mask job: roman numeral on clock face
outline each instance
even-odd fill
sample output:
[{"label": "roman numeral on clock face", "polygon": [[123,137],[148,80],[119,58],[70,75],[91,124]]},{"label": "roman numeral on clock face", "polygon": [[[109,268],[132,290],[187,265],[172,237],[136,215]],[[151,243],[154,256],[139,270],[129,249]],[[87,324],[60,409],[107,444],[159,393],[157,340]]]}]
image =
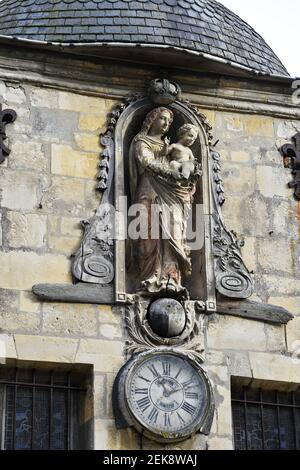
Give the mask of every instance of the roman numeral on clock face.
[{"label": "roman numeral on clock face", "polygon": [[185,421],[181,415],[177,412],[177,414],[176,412],[177,416],[183,425],[184,423],[185,425]]},{"label": "roman numeral on clock face", "polygon": [[148,396],[138,400],[137,403],[140,408],[142,412],[146,411],[149,407],[151,403],[149,398]]},{"label": "roman numeral on clock face", "polygon": [[171,367],[170,363],[166,362],[163,362],[163,375],[168,376],[172,375],[171,374]]},{"label": "roman numeral on clock face", "polygon": [[159,411],[156,408],[152,408],[152,409],[148,417],[149,420],[152,424],[156,424],[158,416]]},{"label": "roman numeral on clock face", "polygon": [[194,399],[198,399],[199,398],[199,394],[191,392],[186,392],[185,395],[186,398]]},{"label": "roman numeral on clock face", "polygon": [[196,409],[195,407],[187,402],[183,402],[185,403],[183,404],[181,409],[187,412],[188,414],[193,415]]},{"label": "roman numeral on clock face", "polygon": [[151,366],[148,366],[149,371],[150,370],[154,377],[158,377],[159,375],[159,374],[154,365],[149,365]]},{"label": "roman numeral on clock face", "polygon": [[195,383],[194,382],[193,378],[192,377],[191,379],[183,383],[182,382],[182,386],[185,388],[188,388]]},{"label": "roman numeral on clock face", "polygon": [[137,377],[142,380],[148,383],[150,383],[152,382],[148,379],[140,375],[137,376]]},{"label": "roman numeral on clock face", "polygon": [[148,394],[148,389],[146,388],[135,388],[135,394],[143,394],[141,395],[145,394]]},{"label": "roman numeral on clock face", "polygon": [[164,416],[164,426],[167,427],[171,427],[171,422],[170,415],[167,413],[165,413]]}]

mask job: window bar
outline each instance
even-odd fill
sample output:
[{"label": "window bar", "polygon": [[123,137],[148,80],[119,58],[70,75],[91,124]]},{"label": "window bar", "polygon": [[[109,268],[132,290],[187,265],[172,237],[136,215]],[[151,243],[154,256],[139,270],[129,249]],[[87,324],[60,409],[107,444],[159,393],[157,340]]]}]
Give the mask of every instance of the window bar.
[{"label": "window bar", "polygon": [[34,447],[34,431],[35,425],[34,427],[35,419],[35,392],[36,376],[36,372],[34,368],[32,371],[32,382],[33,380],[32,387],[32,420],[31,439],[31,449],[35,448]]},{"label": "window bar", "polygon": [[246,450],[248,450],[248,431],[247,414],[247,402],[246,387],[243,387],[243,392],[244,406],[244,410],[245,428],[245,438]]},{"label": "window bar", "polygon": [[71,433],[70,435],[71,427],[71,380],[70,375],[71,377],[71,372],[69,372],[68,375],[68,381],[67,400],[67,450],[70,450],[71,448]]},{"label": "window bar", "polygon": [[262,389],[259,390],[260,402],[260,408],[261,422],[262,440],[262,445],[264,451],[265,449],[265,441],[264,424],[263,413],[264,409],[263,406],[262,393]]},{"label": "window bar", "polygon": [[280,417],[280,410],[278,396],[278,390],[276,390],[276,400],[277,418],[278,428],[279,446],[279,450],[281,450],[281,434]]},{"label": "window bar", "polygon": [[48,450],[51,450],[52,434],[52,419],[53,401],[53,369],[50,373],[50,392],[49,411],[49,439]]},{"label": "window bar", "polygon": [[15,371],[15,384],[14,389],[13,408],[13,413],[12,432],[12,448],[14,451],[15,447],[15,441],[16,423],[16,411],[17,393],[17,387],[18,389],[17,380],[18,370],[16,366]]},{"label": "window bar", "polygon": [[295,438],[296,450],[299,450],[299,443],[297,430],[296,417],[296,405],[295,396],[295,392],[292,392],[292,396],[293,410],[293,418],[294,430]]}]

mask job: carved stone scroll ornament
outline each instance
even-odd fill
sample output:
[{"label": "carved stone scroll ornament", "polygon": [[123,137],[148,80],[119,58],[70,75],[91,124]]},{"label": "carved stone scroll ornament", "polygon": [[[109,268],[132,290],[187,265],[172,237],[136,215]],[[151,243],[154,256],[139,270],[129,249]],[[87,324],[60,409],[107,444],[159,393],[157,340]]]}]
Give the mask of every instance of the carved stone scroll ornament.
[{"label": "carved stone scroll ornament", "polygon": [[4,162],[6,157],[10,154],[10,150],[4,143],[5,139],[7,138],[6,133],[6,125],[15,121],[17,117],[17,115],[15,111],[11,109],[8,109],[2,110],[2,106],[0,103],[0,164]]},{"label": "carved stone scroll ornament", "polygon": [[242,244],[237,238],[234,232],[227,230],[222,217],[221,207],[225,201],[223,183],[221,176],[220,154],[212,148],[210,152],[211,157],[213,201],[214,208],[213,215],[213,250],[215,266],[215,278],[216,290],[223,296],[235,299],[244,299],[248,298],[253,294],[254,288],[253,280],[242,259],[240,247],[241,249]]},{"label": "carved stone scroll ornament", "polygon": [[284,166],[292,170],[292,173],[295,179],[288,184],[289,188],[294,188],[294,195],[297,200],[300,200],[300,132],[298,132],[292,139],[294,143],[292,144],[287,144],[283,145],[280,149],[284,159]]}]

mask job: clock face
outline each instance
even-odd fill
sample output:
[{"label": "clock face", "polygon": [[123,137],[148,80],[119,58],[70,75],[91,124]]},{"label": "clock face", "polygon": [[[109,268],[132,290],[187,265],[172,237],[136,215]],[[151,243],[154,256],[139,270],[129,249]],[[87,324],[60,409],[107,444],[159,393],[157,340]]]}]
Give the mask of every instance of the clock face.
[{"label": "clock face", "polygon": [[127,404],[131,413],[135,419],[142,427],[147,429],[153,434],[169,438],[176,438],[185,437],[196,431],[203,417],[207,401],[207,392],[203,378],[195,366],[187,359],[173,353],[154,353],[136,364],[127,376],[126,385]]}]

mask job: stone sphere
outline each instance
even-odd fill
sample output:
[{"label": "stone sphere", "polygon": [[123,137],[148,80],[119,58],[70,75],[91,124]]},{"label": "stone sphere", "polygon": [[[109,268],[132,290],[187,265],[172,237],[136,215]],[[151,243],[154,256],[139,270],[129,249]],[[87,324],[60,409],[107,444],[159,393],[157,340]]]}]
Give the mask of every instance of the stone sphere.
[{"label": "stone sphere", "polygon": [[180,335],[183,331],[185,327],[186,321],[186,316],[185,311],[183,307],[177,300],[165,298],[154,301],[149,307],[148,314],[148,321],[150,326],[154,333],[161,337],[166,338],[172,338]]}]

